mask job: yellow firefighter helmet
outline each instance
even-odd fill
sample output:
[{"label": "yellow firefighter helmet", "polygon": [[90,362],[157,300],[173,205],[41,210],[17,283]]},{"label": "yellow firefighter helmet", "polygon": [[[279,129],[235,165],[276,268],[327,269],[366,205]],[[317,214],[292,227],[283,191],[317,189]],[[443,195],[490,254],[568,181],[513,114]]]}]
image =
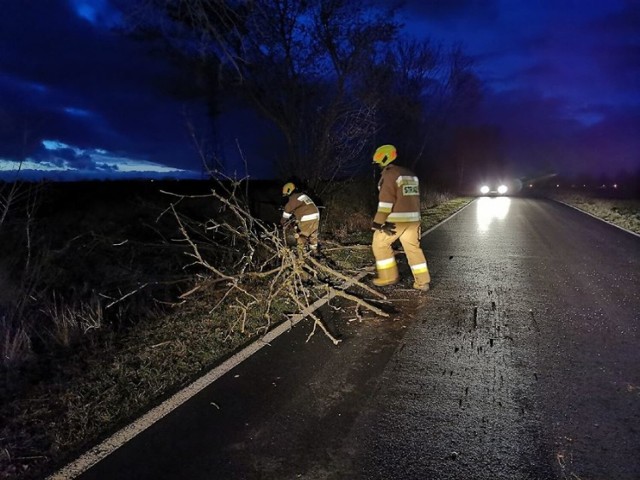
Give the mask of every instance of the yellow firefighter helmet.
[{"label": "yellow firefighter helmet", "polygon": [[287,182],[282,188],[282,196],[287,196],[291,195],[294,191],[296,187],[294,183],[290,182]]},{"label": "yellow firefighter helmet", "polygon": [[381,167],[385,167],[397,158],[397,152],[395,146],[387,144],[388,145],[383,145],[377,148],[374,154],[373,159],[373,163],[378,163]]}]

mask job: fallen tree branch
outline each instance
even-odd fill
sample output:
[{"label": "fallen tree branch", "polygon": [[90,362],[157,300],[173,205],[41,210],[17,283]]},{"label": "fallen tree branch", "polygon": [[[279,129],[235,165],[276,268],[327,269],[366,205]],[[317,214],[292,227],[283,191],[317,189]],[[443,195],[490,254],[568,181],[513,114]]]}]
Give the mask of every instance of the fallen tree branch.
[{"label": "fallen tree branch", "polygon": [[[228,184],[212,190],[206,195],[183,195],[160,191],[176,199],[161,215],[171,212],[176,222],[180,236],[173,241],[185,247],[184,254],[193,260],[185,269],[202,267],[209,275],[203,274],[197,284],[188,291],[181,294],[180,299],[192,298],[196,292],[207,292],[206,285],[217,284],[222,288],[216,289],[216,301],[208,313],[213,314],[224,305],[239,313],[243,332],[249,317],[249,307],[259,304],[267,330],[271,325],[274,306],[285,300],[291,301],[299,310],[304,310],[320,297],[318,291],[323,290],[340,297],[383,317],[390,315],[366,300],[344,290],[349,287],[356,287],[379,299],[386,300],[385,295],[341,271],[287,245],[287,238],[278,227],[269,225],[254,217],[236,194],[242,181],[228,180]],[[205,221],[195,222],[183,217],[175,208],[190,198],[197,199],[212,198],[211,205],[218,211]],[[311,335],[319,329],[336,345],[340,342],[327,329],[316,315],[308,314],[315,321]],[[258,290],[250,286],[254,281],[259,285]],[[237,321],[232,324],[231,330],[235,329]]]},{"label": "fallen tree branch", "polygon": [[136,289],[124,295],[105,306],[105,309],[108,309],[117,304],[121,302],[127,298],[137,293],[142,290],[149,285],[149,283],[145,283]]},{"label": "fallen tree branch", "polygon": [[379,308],[364,300],[354,295],[349,294],[342,290],[331,288],[331,292],[336,295],[351,301],[370,310],[378,315],[385,317],[389,317],[389,314],[385,312]]},{"label": "fallen tree branch", "polygon": [[348,250],[371,250],[371,246],[369,245],[344,245],[346,246],[331,247],[322,249],[323,252],[335,251]]},{"label": "fallen tree branch", "polygon": [[326,273],[327,273],[353,285],[355,285],[365,290],[382,299],[386,299],[386,296],[378,291],[375,290],[354,278],[346,276],[335,270],[320,263],[315,259],[309,256],[308,260],[315,266]]}]

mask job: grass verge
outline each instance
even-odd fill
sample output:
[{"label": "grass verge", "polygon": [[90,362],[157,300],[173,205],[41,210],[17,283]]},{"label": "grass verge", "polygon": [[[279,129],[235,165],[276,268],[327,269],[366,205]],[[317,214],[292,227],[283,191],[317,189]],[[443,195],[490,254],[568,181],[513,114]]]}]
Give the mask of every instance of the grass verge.
[{"label": "grass verge", "polygon": [[475,198],[471,197],[455,197],[441,203],[427,207],[427,208],[422,218],[422,229],[425,231],[433,227],[446,219],[470,203]]},{"label": "grass verge", "polygon": [[597,217],[610,223],[635,233],[640,234],[640,200],[630,199],[617,199],[603,198],[567,193],[569,194],[557,194],[552,196],[553,199],[572,206]]},{"label": "grass verge", "polygon": [[[6,421],[0,430],[3,448],[0,452],[0,478],[39,478],[53,466],[71,458],[103,437],[133,419],[168,395],[181,388],[250,341],[258,334],[267,331],[271,326],[261,314],[259,305],[241,324],[241,317],[230,299],[211,315],[211,305],[219,301],[214,292],[208,292],[163,317],[137,324],[123,336],[106,336],[63,356],[48,358],[25,376],[4,383],[12,385],[12,392],[2,391],[3,401],[0,414]],[[285,314],[295,309],[283,301],[271,312],[275,317],[284,318]],[[254,284],[252,290],[257,295],[264,290]]]}]

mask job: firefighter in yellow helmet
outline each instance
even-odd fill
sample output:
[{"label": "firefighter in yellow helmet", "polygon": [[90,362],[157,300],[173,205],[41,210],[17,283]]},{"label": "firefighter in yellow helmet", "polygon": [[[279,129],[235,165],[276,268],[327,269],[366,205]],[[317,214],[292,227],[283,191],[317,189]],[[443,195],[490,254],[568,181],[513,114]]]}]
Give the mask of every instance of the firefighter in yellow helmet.
[{"label": "firefighter in yellow helmet", "polygon": [[297,231],[296,236],[299,251],[302,252],[308,249],[312,255],[318,254],[318,235],[320,216],[318,208],[310,197],[306,194],[298,190],[294,183],[288,182],[283,186],[282,191],[283,197],[288,197],[281,219],[281,224],[285,226],[294,222]]},{"label": "firefighter in yellow helmet", "polygon": [[396,148],[392,145],[382,145],[375,151],[373,162],[379,165],[382,171],[380,180],[378,184],[379,200],[372,227],[373,233],[372,248],[376,263],[377,276],[373,281],[374,285],[379,286],[393,285],[399,281],[399,273],[392,246],[397,239],[401,242],[414,278],[413,288],[425,291],[429,289],[430,276],[425,256],[420,245],[420,200],[419,181],[415,174],[408,169],[391,163],[397,158]]}]

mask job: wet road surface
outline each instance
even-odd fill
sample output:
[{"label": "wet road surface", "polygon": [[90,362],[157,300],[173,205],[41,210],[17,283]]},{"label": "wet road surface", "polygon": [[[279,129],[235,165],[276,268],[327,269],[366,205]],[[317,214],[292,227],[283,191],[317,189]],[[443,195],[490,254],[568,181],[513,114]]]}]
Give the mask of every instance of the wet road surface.
[{"label": "wet road surface", "polygon": [[[425,237],[423,243],[433,277],[432,290],[424,295],[396,286],[387,291],[402,313],[389,320],[369,315],[356,322],[352,310],[333,314],[345,340],[337,348],[319,334],[306,343],[311,324],[304,321],[85,473],[84,479],[640,479],[640,239],[560,204],[541,200],[517,198],[481,198]],[[334,311],[325,307],[324,316]]]}]

